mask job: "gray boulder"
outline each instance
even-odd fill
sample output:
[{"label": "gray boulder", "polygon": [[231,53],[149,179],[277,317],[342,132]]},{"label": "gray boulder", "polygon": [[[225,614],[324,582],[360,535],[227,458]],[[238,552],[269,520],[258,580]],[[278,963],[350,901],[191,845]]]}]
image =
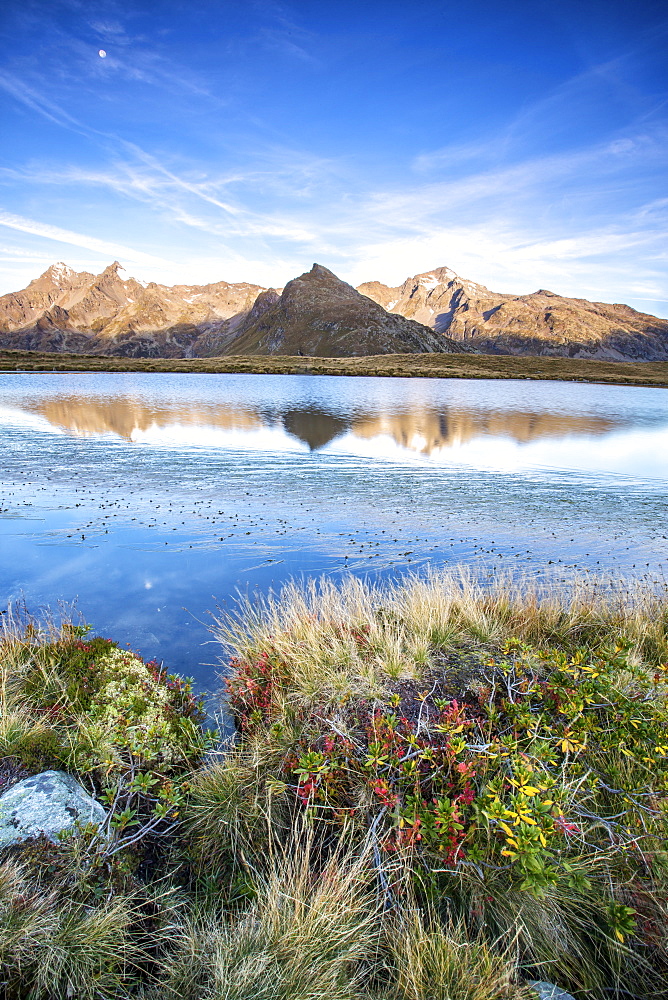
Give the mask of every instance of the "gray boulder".
[{"label": "gray boulder", "polygon": [[553,984],[546,981],[529,981],[528,983],[536,992],[540,1000],[574,1000],[572,995]]},{"label": "gray boulder", "polygon": [[43,834],[54,843],[60,834],[74,829],[77,824],[100,824],[106,819],[106,812],[102,805],[90,796],[73,777],[62,771],[49,770],[22,780],[7,790],[0,798],[0,848]]}]

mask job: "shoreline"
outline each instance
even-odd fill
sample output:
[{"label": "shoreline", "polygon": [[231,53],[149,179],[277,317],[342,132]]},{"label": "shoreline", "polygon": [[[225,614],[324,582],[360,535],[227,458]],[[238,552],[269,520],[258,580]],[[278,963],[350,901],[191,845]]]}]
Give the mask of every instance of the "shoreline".
[{"label": "shoreline", "polygon": [[336,375],[411,378],[421,377],[430,378],[563,381],[668,388],[668,362],[616,362],[533,356],[454,354],[388,355],[330,358],[279,356],[227,356],[212,358],[130,358],[8,350],[0,348],[0,372],[119,372],[152,373]]}]

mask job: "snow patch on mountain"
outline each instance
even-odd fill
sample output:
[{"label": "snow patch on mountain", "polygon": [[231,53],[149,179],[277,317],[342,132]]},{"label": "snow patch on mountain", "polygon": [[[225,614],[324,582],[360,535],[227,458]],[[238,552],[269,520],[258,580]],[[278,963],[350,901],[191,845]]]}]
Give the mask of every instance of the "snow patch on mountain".
[{"label": "snow patch on mountain", "polygon": [[56,283],[59,283],[63,280],[75,275],[75,271],[63,262],[58,262],[50,267],[47,272]]}]

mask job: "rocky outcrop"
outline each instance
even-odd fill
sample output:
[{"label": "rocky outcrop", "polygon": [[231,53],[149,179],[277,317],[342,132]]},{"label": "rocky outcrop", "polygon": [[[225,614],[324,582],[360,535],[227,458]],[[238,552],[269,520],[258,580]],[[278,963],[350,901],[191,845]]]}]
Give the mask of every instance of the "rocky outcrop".
[{"label": "rocky outcrop", "polygon": [[565,297],[543,289],[531,294],[520,296],[491,292],[486,287],[461,278],[448,268],[444,267],[407,279],[401,286],[391,287],[375,281],[363,284],[358,289],[391,312],[412,318],[451,338],[455,342],[471,345],[483,353],[557,356],[609,360],[668,361],[668,321],[635,311],[627,305],[602,303]]},{"label": "rocky outcrop", "polygon": [[272,300],[264,298],[256,305],[240,328],[239,336],[229,345],[227,353],[259,355],[277,354],[325,357],[457,351],[461,349],[446,337],[411,319],[390,314],[381,306],[340,279],[325,267],[314,263],[312,270],[287,283],[280,297]]},{"label": "rocky outcrop", "polygon": [[22,780],[10,787],[0,798],[0,848],[35,837],[44,836],[55,843],[61,834],[87,824],[99,825],[106,819],[106,813],[102,805],[90,796],[74,778],[62,771],[49,770]]}]

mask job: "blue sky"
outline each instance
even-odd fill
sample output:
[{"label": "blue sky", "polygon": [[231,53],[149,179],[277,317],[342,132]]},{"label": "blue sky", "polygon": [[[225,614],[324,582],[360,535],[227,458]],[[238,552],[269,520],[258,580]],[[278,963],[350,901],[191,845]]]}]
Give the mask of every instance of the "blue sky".
[{"label": "blue sky", "polygon": [[391,284],[442,264],[497,291],[524,293],[541,288],[604,301],[619,301],[668,316],[668,59],[668,14],[663,3],[575,0],[412,2],[349,0],[98,2],[94,0],[4,0],[0,26],[3,139],[0,157],[0,292],[18,289],[56,260],[95,272],[117,257],[132,274],[150,281],[201,283],[223,279],[277,286],[319,261],[353,284],[376,278]]}]

